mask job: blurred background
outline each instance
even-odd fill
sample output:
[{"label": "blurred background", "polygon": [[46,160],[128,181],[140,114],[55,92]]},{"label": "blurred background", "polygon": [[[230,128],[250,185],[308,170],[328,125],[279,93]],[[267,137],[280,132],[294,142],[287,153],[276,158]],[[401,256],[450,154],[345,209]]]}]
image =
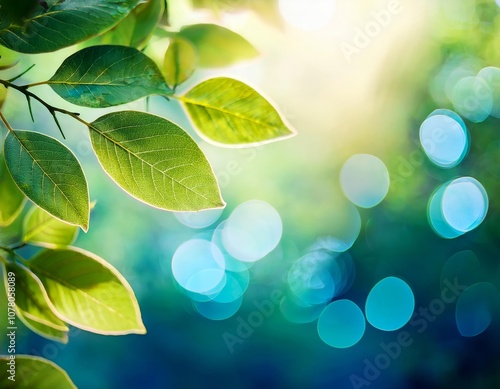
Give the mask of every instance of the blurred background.
[{"label": "blurred background", "polygon": [[[197,71],[184,88],[213,75],[230,76],[249,83],[271,100],[298,134],[292,139],[248,149],[223,149],[203,142],[194,132],[177,103],[154,97],[147,104],[150,112],[167,117],[190,131],[207,155],[218,178],[227,208],[195,214],[174,214],[150,208],[126,195],[107,177],[94,156],[84,127],[68,118],[59,118],[67,136],[66,143],[82,161],[96,205],[92,213],[90,233],[80,235],[75,245],[93,251],[115,266],[131,284],[140,303],[147,336],[106,337],[72,329],[67,346],[47,340],[26,330],[18,340],[18,352],[42,356],[64,367],[79,388],[236,388],[500,388],[499,276],[500,208],[500,64],[500,5],[493,0],[355,0],[179,0],[167,2],[172,29],[195,23],[217,23],[241,34],[262,53],[258,59],[225,69]],[[59,137],[49,113],[34,105],[36,125],[26,116],[24,97],[11,95],[4,108],[14,128],[36,130]],[[23,78],[26,83],[47,79],[74,47],[55,53],[24,58],[38,65]],[[43,85],[36,91],[62,108],[75,109]],[[78,109],[88,122],[108,111]],[[147,109],[145,100],[126,105],[125,109]],[[161,56],[151,45],[148,54]]]}]

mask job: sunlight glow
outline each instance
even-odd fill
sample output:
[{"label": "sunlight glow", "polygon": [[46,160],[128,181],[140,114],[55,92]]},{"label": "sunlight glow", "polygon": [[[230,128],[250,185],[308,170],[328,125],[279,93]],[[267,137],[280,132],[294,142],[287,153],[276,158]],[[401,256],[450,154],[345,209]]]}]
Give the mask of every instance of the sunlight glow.
[{"label": "sunlight glow", "polygon": [[332,20],[335,9],[335,0],[279,0],[279,9],[284,19],[290,24],[300,29],[309,31],[316,30],[323,28]]}]

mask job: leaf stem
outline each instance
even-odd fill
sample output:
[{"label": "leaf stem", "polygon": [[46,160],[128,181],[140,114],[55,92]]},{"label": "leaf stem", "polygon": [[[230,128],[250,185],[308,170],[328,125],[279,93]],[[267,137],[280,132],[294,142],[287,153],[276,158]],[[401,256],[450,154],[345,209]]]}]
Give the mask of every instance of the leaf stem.
[{"label": "leaf stem", "polygon": [[[24,265],[27,265],[28,261],[23,258],[16,253],[15,250],[22,247],[26,245],[26,243],[20,243],[13,246],[4,246],[0,245],[0,250],[2,250],[10,254],[18,261]],[[5,264],[13,263],[14,261],[8,259],[1,256],[0,257],[0,261],[1,261]]]},{"label": "leaf stem", "polygon": [[26,242],[19,242],[15,244],[14,244],[8,247],[12,250],[16,250],[21,248],[25,246],[26,246]]},{"label": "leaf stem", "polygon": [[27,90],[30,86],[43,83],[29,84],[24,86],[20,86],[16,85],[9,81],[0,79],[0,84],[4,85],[7,88],[11,88],[16,90],[25,95],[28,101],[28,105],[30,102],[30,98],[34,99],[43,105],[49,112],[52,116],[63,138],[66,139],[61,127],[57,119],[56,114],[57,112],[71,116],[75,118],[79,117],[79,113],[71,112],[51,105],[47,103],[41,98],[33,93]]},{"label": "leaf stem", "polygon": [[47,81],[41,81],[43,82],[39,82],[23,85],[24,86],[22,87],[27,89],[33,87],[43,85],[45,85],[49,82]]},{"label": "leaf stem", "polygon": [[16,80],[21,77],[29,71],[36,65],[34,64],[32,65],[18,75],[8,80],[10,82],[12,82]]}]

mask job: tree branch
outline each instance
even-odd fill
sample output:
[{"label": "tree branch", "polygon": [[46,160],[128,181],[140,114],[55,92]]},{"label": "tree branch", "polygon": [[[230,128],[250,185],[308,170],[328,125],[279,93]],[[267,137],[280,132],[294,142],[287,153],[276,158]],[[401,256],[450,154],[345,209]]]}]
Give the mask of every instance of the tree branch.
[{"label": "tree branch", "polygon": [[57,112],[68,115],[74,118],[79,118],[79,113],[73,112],[53,106],[47,103],[41,98],[28,90],[28,86],[29,87],[33,85],[18,86],[7,80],[0,79],[0,84],[4,85],[7,88],[11,88],[18,91],[26,96],[28,101],[28,105],[30,105],[30,98],[34,99],[43,105],[49,112],[52,116],[63,138],[65,139],[65,136],[60,125],[56,115]]}]

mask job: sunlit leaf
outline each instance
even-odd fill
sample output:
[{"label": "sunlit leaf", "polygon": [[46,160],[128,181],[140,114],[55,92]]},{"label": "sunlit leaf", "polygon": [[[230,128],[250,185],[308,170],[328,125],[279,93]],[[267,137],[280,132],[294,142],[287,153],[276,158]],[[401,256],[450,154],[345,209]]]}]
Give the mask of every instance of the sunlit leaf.
[{"label": "sunlit leaf", "polygon": [[29,269],[17,264],[8,264],[5,266],[4,279],[6,287],[7,285],[6,278],[9,273],[14,273],[15,277],[15,300],[16,308],[25,318],[56,330],[66,332],[69,330],[65,323],[54,314],[49,304],[47,294],[41,282]]},{"label": "sunlit leaf", "polygon": [[199,65],[203,67],[222,67],[231,65],[238,61],[251,59],[256,57],[259,53],[247,40],[238,34],[226,28],[213,24],[198,24],[194,25],[186,26],[177,34],[182,38],[189,40],[195,47],[198,53],[199,61]]},{"label": "sunlit leaf", "polygon": [[[3,368],[0,371],[0,380],[3,389],[78,389],[71,380],[66,372],[62,368],[50,361],[43,358],[27,355],[11,355],[7,356],[0,356]],[[12,381],[8,378],[12,375],[8,372],[9,366],[9,359],[15,356],[15,381]]]},{"label": "sunlit leaf", "polygon": [[146,113],[130,111],[122,111],[108,114],[91,123],[90,132],[92,145],[103,168],[117,184],[133,196],[146,203],[162,209],[178,211],[190,211],[222,207],[224,203],[221,198],[218,186],[213,172],[206,158],[195,142],[183,129],[166,119]]},{"label": "sunlit leaf", "polygon": [[[0,46],[0,70],[4,70],[9,69],[13,67],[17,64],[19,60],[18,58],[19,54],[2,46]],[[1,91],[1,86],[0,89]]]},{"label": "sunlit leaf", "polygon": [[173,38],[170,42],[164,58],[164,73],[167,83],[174,89],[180,84],[189,78],[195,70],[197,62],[197,55],[194,46],[187,40],[180,38]]},{"label": "sunlit leaf", "polygon": [[84,330],[107,335],[118,335],[132,333],[145,333],[138,304],[130,285],[116,269],[102,259],[92,254],[78,249],[72,248],[43,251],[29,261],[29,268],[36,274],[43,284],[54,309],[59,317],[66,322]]},{"label": "sunlit leaf", "polygon": [[110,29],[122,19],[138,4],[140,0],[63,0],[65,1],[48,2],[52,4],[47,10],[41,6],[37,6],[34,13],[29,17],[24,19],[22,24],[7,20],[4,16],[0,17],[0,44],[18,52],[29,53],[37,53],[54,51],[77,43]]},{"label": "sunlit leaf", "polygon": [[5,141],[4,150],[6,164],[16,184],[25,195],[36,204],[54,216],[71,224],[77,225],[86,231],[89,223],[89,197],[86,179],[78,161],[71,151],[58,141],[43,134],[27,131],[10,132]]},{"label": "sunlit leaf", "polygon": [[16,185],[6,167],[3,154],[0,153],[0,226],[5,226],[11,224],[21,211],[25,198]]},{"label": "sunlit leaf", "polygon": [[248,146],[280,139],[291,136],[295,133],[285,124],[276,110],[268,101],[252,88],[240,81],[228,78],[213,78],[199,84],[180,97],[194,126],[206,140],[220,145],[233,146]]},{"label": "sunlit leaf", "polygon": [[52,340],[57,341],[64,344],[68,343],[68,337],[69,329],[62,331],[46,325],[36,321],[24,316],[21,311],[18,310],[16,313],[21,322],[29,329],[35,333],[45,338]]},{"label": "sunlit leaf", "polygon": [[109,45],[87,47],[81,50],[67,58],[48,82],[54,91],[66,100],[74,104],[93,108],[106,107],[127,103],[152,94],[167,95],[172,93],[166,83],[161,72],[153,61],[139,50],[130,47]]},{"label": "sunlit leaf", "polygon": [[72,244],[76,239],[78,232],[78,228],[55,218],[45,211],[38,207],[33,207],[28,215],[26,215],[23,228],[23,242],[47,247],[52,246],[67,246]]}]

